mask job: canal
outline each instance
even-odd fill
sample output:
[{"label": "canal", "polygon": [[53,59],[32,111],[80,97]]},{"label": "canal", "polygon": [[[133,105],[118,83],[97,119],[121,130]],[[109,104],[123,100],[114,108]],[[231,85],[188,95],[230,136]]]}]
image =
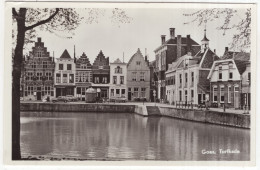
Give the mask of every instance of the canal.
[{"label": "canal", "polygon": [[[207,124],[181,120],[165,117],[143,117],[135,114],[119,113],[64,113],[58,112],[54,113],[42,112],[21,112],[21,151],[22,157],[32,156],[34,157],[75,158],[93,160],[172,160],[177,161],[202,160],[222,160],[231,161],[242,160],[246,161],[250,160],[250,130],[238,128]],[[220,153],[219,148],[227,152],[225,153]],[[227,153],[231,151],[236,153]]]}]

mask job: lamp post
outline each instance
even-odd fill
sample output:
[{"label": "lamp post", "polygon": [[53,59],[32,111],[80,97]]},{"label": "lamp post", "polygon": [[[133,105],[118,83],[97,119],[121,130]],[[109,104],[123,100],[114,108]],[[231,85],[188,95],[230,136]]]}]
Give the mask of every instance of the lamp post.
[{"label": "lamp post", "polygon": [[247,112],[245,113],[249,114],[249,92],[250,88],[249,90],[250,86],[250,80],[248,78],[247,83],[248,81],[248,85],[247,98]]},{"label": "lamp post", "polygon": [[153,93],[155,105],[156,107],[156,90],[153,90]]}]

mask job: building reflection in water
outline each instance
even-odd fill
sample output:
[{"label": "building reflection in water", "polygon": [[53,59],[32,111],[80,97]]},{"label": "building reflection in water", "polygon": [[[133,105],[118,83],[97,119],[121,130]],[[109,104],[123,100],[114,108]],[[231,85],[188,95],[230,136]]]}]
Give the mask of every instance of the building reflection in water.
[{"label": "building reflection in water", "polygon": [[[39,113],[41,112],[34,113],[22,113],[21,122],[21,146],[22,156],[26,156],[69,157],[73,157],[85,159],[134,160],[250,160],[250,130],[230,127],[225,127],[216,125],[199,123],[163,117],[144,117],[134,114],[106,113]],[[240,154],[219,154],[219,149],[224,149],[239,150]],[[215,151],[217,154],[202,154],[202,150]]]}]

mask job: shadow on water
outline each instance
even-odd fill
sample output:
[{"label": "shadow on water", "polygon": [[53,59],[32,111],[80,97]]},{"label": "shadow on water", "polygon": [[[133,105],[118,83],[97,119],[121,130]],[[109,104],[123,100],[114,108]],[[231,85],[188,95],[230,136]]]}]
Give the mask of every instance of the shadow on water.
[{"label": "shadow on water", "polygon": [[[35,113],[31,112],[23,112],[21,119],[21,144],[22,156],[46,156],[91,159],[106,159],[111,160],[115,159],[130,160],[228,160],[249,160],[250,150],[250,130],[216,125],[193,122],[164,117],[143,117],[135,114],[115,113],[61,113],[39,112]],[[219,149],[239,150],[241,153],[234,153],[220,154]],[[205,151],[213,151],[217,154],[203,154]]]}]

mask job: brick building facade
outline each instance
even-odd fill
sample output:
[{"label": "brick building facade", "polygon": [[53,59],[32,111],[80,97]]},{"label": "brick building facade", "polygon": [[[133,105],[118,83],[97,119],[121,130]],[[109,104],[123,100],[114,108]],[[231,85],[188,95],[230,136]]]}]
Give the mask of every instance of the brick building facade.
[{"label": "brick building facade", "polygon": [[55,64],[54,62],[54,58],[50,56],[49,52],[47,51],[47,47],[45,47],[43,41],[42,43],[41,38],[38,38],[37,41],[27,57],[25,58],[24,58],[22,71],[21,78],[21,96],[22,96],[24,100],[42,100],[42,99],[47,97],[48,96],[54,96],[54,79],[53,81]]}]

